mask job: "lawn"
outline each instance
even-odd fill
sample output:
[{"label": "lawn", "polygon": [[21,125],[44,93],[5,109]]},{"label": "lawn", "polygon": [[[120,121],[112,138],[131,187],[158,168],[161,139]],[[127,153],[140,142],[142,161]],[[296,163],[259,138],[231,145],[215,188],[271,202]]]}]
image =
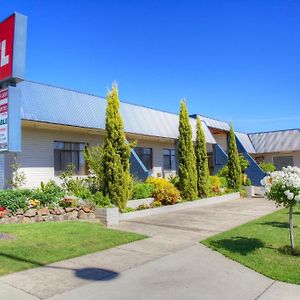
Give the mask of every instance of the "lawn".
[{"label": "lawn", "polygon": [[96,223],[80,222],[62,222],[60,223],[46,223],[18,224],[0,225],[0,233],[14,234],[17,238],[13,240],[0,240],[0,275],[8,274],[14,272],[43,265],[62,260],[94,252],[110,248],[118,245],[127,243],[145,238],[146,236],[105,228]]},{"label": "lawn", "polygon": [[[280,249],[290,244],[289,243],[288,213],[287,209],[283,209],[274,213],[258,219],[223,233],[214,236],[202,242],[205,245],[242,264],[273,279],[291,283],[300,284],[300,256],[293,256],[283,253]],[[295,228],[295,236],[296,246],[300,247],[300,211],[297,209],[294,216]]]}]

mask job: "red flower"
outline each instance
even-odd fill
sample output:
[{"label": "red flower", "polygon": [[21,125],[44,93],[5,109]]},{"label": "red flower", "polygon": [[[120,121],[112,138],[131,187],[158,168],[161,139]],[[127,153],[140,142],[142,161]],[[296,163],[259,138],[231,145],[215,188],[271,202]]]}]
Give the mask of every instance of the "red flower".
[{"label": "red flower", "polygon": [[5,208],[4,207],[0,207],[0,211],[5,211]]}]

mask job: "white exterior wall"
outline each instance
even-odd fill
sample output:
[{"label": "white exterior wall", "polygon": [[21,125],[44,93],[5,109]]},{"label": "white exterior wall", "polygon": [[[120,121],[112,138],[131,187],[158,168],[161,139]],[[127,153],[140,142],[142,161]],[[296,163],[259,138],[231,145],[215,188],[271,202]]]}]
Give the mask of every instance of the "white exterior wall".
[{"label": "white exterior wall", "polygon": [[213,134],[214,137],[216,141],[226,153],[228,150],[228,146],[227,133],[221,133],[219,134]]},{"label": "white exterior wall", "polygon": [[153,165],[152,172],[152,176],[157,177],[167,177],[171,174],[175,174],[176,172],[175,170],[171,172],[169,171],[171,170],[164,170],[163,167],[163,149],[175,149],[175,141],[173,142],[166,142],[139,140],[137,142],[137,146],[140,147],[147,147],[152,148],[152,155],[153,155],[152,159]]},{"label": "white exterior wall", "polygon": [[300,167],[300,151],[295,151],[297,152],[285,152],[269,153],[255,154],[254,157],[264,157],[264,161],[267,162],[272,162],[273,164],[273,157],[276,156],[293,156],[294,167],[295,166]]},{"label": "white exterior wall", "polygon": [[80,142],[87,143],[91,146],[101,145],[104,137],[100,135],[79,133],[66,131],[49,129],[42,129],[23,127],[22,132],[22,152],[17,155],[18,162],[21,166],[21,170],[26,174],[26,187],[31,188],[39,186],[41,181],[47,182],[52,179],[58,181],[58,177],[54,177],[54,148],[53,141]]},{"label": "white exterior wall", "polygon": [[[55,180],[56,182],[60,182],[59,177],[54,175],[54,141],[77,142],[87,143],[91,146],[101,145],[103,142],[103,133],[91,133],[87,130],[80,129],[77,133],[74,128],[70,128],[66,127],[58,129],[48,128],[38,128],[23,126],[22,131],[22,152],[17,154],[17,161],[21,166],[20,171],[24,172],[26,177],[26,182],[25,187],[32,188],[40,186],[41,181],[46,182],[50,180]],[[144,147],[152,147],[153,161],[152,175],[166,177],[170,174],[176,172],[169,172],[169,170],[163,170],[163,148],[175,149],[175,141],[165,141],[137,140],[137,146]],[[7,154],[5,157],[0,156],[0,167],[4,164],[4,170],[5,178],[8,178],[11,170],[10,166],[13,161],[12,156],[8,157]],[[4,176],[0,175],[0,182],[4,180]]]}]

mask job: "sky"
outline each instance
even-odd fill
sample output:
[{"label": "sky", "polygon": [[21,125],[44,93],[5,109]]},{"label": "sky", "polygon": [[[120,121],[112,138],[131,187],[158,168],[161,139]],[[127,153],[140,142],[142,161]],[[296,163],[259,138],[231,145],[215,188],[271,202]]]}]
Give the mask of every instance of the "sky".
[{"label": "sky", "polygon": [[111,0],[16,0],[12,1],[1,0],[0,19],[4,19],[15,11],[28,16],[27,56],[25,79],[104,96],[115,80],[118,84],[120,100],[171,112],[178,113],[181,99],[186,99],[190,115],[196,113],[233,123],[235,130],[246,132],[252,132],[294,128],[300,128],[300,1],[296,0],[222,0],[175,1]]}]

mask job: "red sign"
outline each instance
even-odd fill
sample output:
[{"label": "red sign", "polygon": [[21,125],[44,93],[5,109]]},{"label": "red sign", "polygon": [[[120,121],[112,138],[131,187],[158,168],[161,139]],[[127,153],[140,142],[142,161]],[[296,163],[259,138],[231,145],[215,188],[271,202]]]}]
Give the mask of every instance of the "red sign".
[{"label": "red sign", "polygon": [[13,55],[14,34],[15,24],[15,15],[12,15],[12,16],[8,18],[1,23],[0,24],[0,81],[12,77]]}]

